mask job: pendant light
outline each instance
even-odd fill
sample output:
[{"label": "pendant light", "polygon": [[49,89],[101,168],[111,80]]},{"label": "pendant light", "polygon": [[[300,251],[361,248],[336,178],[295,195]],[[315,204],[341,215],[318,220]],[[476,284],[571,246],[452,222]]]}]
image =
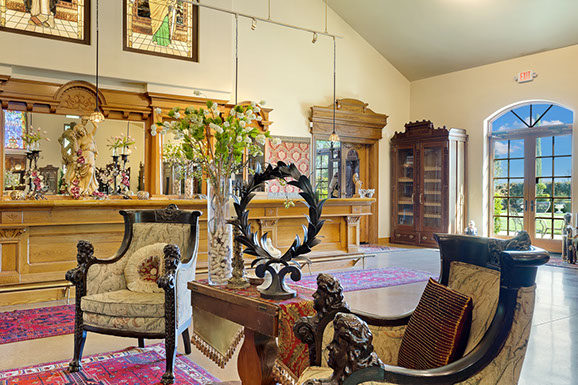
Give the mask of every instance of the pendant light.
[{"label": "pendant light", "polygon": [[99,100],[99,0],[96,0],[96,43],[95,41],[96,47],[96,79],[95,108],[94,112],[90,115],[89,119],[96,124],[101,123],[106,119],[100,109]]},{"label": "pendant light", "polygon": [[332,147],[334,143],[335,143],[340,141],[340,137],[336,132],[336,106],[337,102],[336,97],[336,39],[337,38],[333,37],[333,53],[334,58],[333,77],[333,128],[332,133],[329,137]]}]

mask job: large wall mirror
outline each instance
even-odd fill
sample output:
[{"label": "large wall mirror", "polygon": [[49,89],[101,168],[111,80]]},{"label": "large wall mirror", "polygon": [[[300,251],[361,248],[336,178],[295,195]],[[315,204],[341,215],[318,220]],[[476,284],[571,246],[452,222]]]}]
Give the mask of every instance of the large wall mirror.
[{"label": "large wall mirror", "polygon": [[[80,116],[49,114],[4,110],[5,151],[5,160],[4,191],[25,190],[25,173],[31,168],[29,150],[23,140],[23,134],[32,133],[40,129],[42,136],[49,140],[40,140],[37,150],[41,152],[36,161],[38,170],[43,177],[46,195],[57,195],[64,191],[62,186],[67,167],[64,158],[72,153],[72,141],[77,140],[74,135],[84,135],[78,133],[83,122]],[[120,186],[123,181],[127,184],[125,192],[134,193],[144,188],[145,123],[132,121],[107,119],[94,129],[91,122],[84,122],[85,133],[95,136],[89,146],[96,151],[85,151],[86,162],[92,162],[92,152],[94,155],[94,171],[98,186],[97,191],[110,195],[120,192]],[[113,137],[130,136],[135,142],[124,155],[122,149],[113,158],[113,151],[110,147]]]}]

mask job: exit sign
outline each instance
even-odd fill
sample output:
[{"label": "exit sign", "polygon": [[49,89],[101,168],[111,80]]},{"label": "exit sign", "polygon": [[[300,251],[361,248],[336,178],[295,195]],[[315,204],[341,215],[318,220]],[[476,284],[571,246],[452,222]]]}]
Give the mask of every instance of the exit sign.
[{"label": "exit sign", "polygon": [[515,79],[518,83],[522,83],[532,81],[537,75],[536,73],[531,70],[527,70],[529,71],[520,72],[515,78]]}]

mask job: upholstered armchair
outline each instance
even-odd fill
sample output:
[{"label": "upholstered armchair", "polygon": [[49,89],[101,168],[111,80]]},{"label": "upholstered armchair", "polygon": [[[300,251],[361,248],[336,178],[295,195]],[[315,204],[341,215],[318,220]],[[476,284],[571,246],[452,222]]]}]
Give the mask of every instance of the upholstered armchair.
[{"label": "upholstered armchair", "polygon": [[535,279],[538,267],[548,261],[549,255],[546,251],[530,246],[528,234],[523,232],[511,240],[505,240],[459,235],[435,235],[441,254],[440,284],[472,299],[471,325],[463,353],[452,362],[436,368],[419,370],[398,366],[400,348],[413,312],[394,317],[380,317],[365,313],[351,311],[343,300],[342,289],[338,281],[326,274],[318,276],[318,288],[314,296],[314,304],[317,314],[311,317],[305,317],[294,326],[295,335],[309,346],[310,364],[299,380],[300,384],[447,384],[504,385],[517,384],[521,370],[529,337],[535,297]]},{"label": "upholstered armchair", "polygon": [[109,259],[100,259],[94,256],[94,246],[88,241],[79,241],[77,258],[79,266],[66,273],[66,278],[76,286],[76,308],[74,342],[74,356],[69,365],[69,371],[74,372],[81,370],[81,360],[87,331],[118,336],[138,338],[139,347],[144,347],[144,339],[164,339],[166,351],[166,371],[162,377],[162,384],[174,383],[174,363],[178,341],[178,336],[182,334],[186,354],[192,352],[188,330],[192,317],[191,297],[186,286],[188,281],[194,280],[198,245],[198,217],[202,214],[197,211],[180,211],[176,205],[172,204],[165,209],[153,210],[121,210],[120,214],[124,217],[124,238],[118,252]]}]

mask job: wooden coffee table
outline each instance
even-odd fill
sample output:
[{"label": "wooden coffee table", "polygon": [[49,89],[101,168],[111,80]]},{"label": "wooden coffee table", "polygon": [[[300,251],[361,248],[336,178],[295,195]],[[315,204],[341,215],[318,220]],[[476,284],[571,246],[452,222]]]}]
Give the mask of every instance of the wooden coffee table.
[{"label": "wooden coffee table", "polygon": [[193,308],[200,309],[236,323],[244,327],[245,338],[238,357],[238,372],[243,385],[267,385],[274,384],[273,369],[278,350],[276,339],[279,333],[279,327],[278,323],[280,307],[276,304],[249,297],[238,295],[220,288],[193,281],[188,283],[188,287],[191,291]]}]

